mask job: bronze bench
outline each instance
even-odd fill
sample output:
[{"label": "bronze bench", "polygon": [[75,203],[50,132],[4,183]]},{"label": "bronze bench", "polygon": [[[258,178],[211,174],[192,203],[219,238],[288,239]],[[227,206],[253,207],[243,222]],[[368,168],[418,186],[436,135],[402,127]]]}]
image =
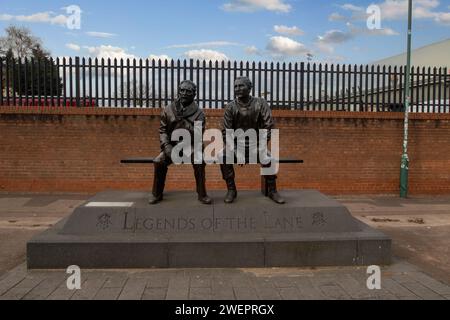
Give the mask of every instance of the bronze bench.
[{"label": "bronze bench", "polygon": [[[154,158],[140,157],[135,158],[122,159],[119,163],[126,164],[150,164],[154,163]],[[305,162],[303,160],[295,159],[291,159],[286,158],[282,159],[279,159],[279,163],[282,164],[301,164]],[[268,190],[267,186],[265,182],[264,176],[261,176],[261,192],[262,192],[264,196],[268,196]]]}]

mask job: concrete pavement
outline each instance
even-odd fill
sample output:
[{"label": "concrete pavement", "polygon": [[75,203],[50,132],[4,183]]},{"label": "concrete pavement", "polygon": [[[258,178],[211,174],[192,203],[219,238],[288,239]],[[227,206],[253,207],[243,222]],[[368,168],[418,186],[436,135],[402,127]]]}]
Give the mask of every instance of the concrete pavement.
[{"label": "concrete pavement", "polygon": [[25,194],[0,194],[0,299],[169,299],[224,299],[229,300],[290,299],[450,299],[450,263],[449,259],[450,235],[450,197],[414,197],[407,200],[389,196],[340,196],[335,198],[348,207],[354,216],[392,236],[393,242],[394,264],[382,268],[382,290],[368,290],[366,284],[367,276],[365,267],[245,269],[172,269],[132,270],[82,270],[82,290],[68,291],[66,284],[67,274],[62,270],[27,271],[24,263],[26,243],[34,234],[41,232],[72,212],[74,208],[88,199],[90,195],[68,194],[53,195]]}]

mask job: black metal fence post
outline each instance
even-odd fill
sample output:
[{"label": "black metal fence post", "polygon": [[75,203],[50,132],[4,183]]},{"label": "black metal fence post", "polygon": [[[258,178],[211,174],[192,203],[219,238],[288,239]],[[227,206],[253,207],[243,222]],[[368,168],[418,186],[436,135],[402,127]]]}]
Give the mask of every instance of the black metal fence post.
[{"label": "black metal fence post", "polygon": [[80,99],[80,59],[79,57],[75,57],[75,82],[76,100],[76,106],[79,107],[81,106]]},{"label": "black metal fence post", "polygon": [[303,110],[304,110],[304,62],[301,62],[300,65],[300,109]]},{"label": "black metal fence post", "polygon": [[6,84],[3,77],[3,69],[4,67],[3,62],[4,60],[1,56],[0,59],[0,106],[3,106],[4,102],[3,101],[3,91],[5,87],[6,89]]},{"label": "black metal fence post", "polygon": [[[189,79],[197,82],[198,88],[197,101],[200,106],[206,108],[223,108],[227,102],[233,98],[233,80],[240,75],[248,75],[254,84],[254,95],[264,97],[274,109],[293,109],[314,111],[337,110],[357,112],[371,111],[375,112],[398,111],[404,104],[403,82],[406,69],[402,66],[354,65],[325,64],[310,62],[289,63],[279,62],[202,61],[191,59],[181,61],[120,59],[120,65],[118,59],[93,58],[40,58],[20,59],[9,57],[0,57],[0,105],[26,106],[31,105],[55,107],[56,106],[139,107],[161,107],[176,97],[176,88],[181,80]],[[436,67],[413,67],[411,73],[412,85],[412,112],[422,112],[441,113],[448,112],[449,76],[447,69]]]},{"label": "black metal fence post", "polygon": [[[450,75],[447,68],[445,66],[444,71],[444,91],[443,95],[444,103],[444,112],[446,113],[450,113],[450,104],[448,100],[447,100],[450,95],[450,92],[449,93],[448,90],[450,91],[450,79]],[[448,94],[449,96],[446,95]]]}]

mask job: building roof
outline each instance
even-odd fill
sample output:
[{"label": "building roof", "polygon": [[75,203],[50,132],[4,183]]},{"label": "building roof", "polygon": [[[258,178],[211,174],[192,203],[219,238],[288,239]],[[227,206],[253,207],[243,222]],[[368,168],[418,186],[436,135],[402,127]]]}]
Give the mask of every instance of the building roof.
[{"label": "building roof", "polygon": [[[427,67],[447,67],[450,71],[450,38],[445,40],[438,42],[413,50],[411,55],[411,59],[412,66]],[[373,63],[374,65],[399,66],[406,65],[406,52],[401,54],[377,61]]]}]

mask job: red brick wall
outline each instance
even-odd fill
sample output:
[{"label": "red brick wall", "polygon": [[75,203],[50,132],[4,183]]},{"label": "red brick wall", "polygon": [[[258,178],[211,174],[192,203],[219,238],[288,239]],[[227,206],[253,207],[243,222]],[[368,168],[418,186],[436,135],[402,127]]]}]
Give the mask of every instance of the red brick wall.
[{"label": "red brick wall", "polygon": [[[120,159],[135,156],[156,156],[159,151],[159,139],[158,134],[159,110],[78,109],[20,108],[0,107],[0,192],[95,192],[107,189],[129,189],[150,190],[153,177],[153,165],[122,165]],[[403,115],[395,113],[298,112],[288,111],[273,111],[277,126],[280,130],[281,156],[304,159],[305,164],[285,164],[280,166],[279,181],[280,188],[313,188],[329,194],[380,193],[398,193],[400,160],[403,132]],[[450,115],[411,115],[409,148],[410,164],[410,194],[450,194]],[[192,168],[188,166],[172,166],[169,171],[167,189],[193,190],[194,184]],[[242,189],[258,189],[260,181],[258,166],[247,166],[236,170],[238,187]],[[224,189],[225,185],[221,179],[219,167],[215,165],[207,168],[208,188],[213,189]],[[223,112],[219,110],[207,110],[208,127],[218,127]]]}]

